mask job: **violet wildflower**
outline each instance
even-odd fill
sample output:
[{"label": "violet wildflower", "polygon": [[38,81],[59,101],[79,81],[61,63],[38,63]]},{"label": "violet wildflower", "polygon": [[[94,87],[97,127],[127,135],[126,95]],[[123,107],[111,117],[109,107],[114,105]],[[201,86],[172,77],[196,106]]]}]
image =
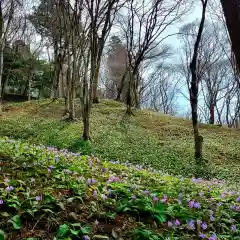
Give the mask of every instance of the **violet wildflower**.
[{"label": "violet wildflower", "polygon": [[98,194],[96,190],[93,192],[93,197],[96,199],[98,196]]},{"label": "violet wildflower", "polygon": [[157,202],[159,200],[158,197],[154,196],[153,199],[154,202]]},{"label": "violet wildflower", "polygon": [[132,196],[133,201],[134,200],[136,199],[136,195],[134,193]]},{"label": "violet wildflower", "polygon": [[191,202],[190,200],[188,204],[189,208],[193,208],[195,203],[192,199]]},{"label": "violet wildflower", "polygon": [[12,186],[8,186],[6,189],[7,192],[10,192],[14,190],[14,187]]},{"label": "violet wildflower", "polygon": [[213,215],[210,216],[210,221],[212,221],[212,223],[215,219]]},{"label": "violet wildflower", "polygon": [[2,205],[4,203],[3,200],[0,199],[0,205]]},{"label": "violet wildflower", "polygon": [[194,208],[199,209],[201,208],[201,206],[199,202],[195,202],[194,204]]},{"label": "violet wildflower", "polygon": [[236,200],[236,202],[240,202],[240,195]]},{"label": "violet wildflower", "polygon": [[162,197],[161,202],[166,203],[168,201],[168,197],[165,195],[163,195],[163,199]]},{"label": "violet wildflower", "polygon": [[92,168],[92,160],[89,160],[89,168]]},{"label": "violet wildflower", "polygon": [[215,233],[210,237],[209,236],[208,240],[217,240],[217,237]]},{"label": "violet wildflower", "polygon": [[179,219],[175,220],[174,224],[176,225],[174,226],[180,226],[181,224],[179,220],[177,220]]},{"label": "violet wildflower", "polygon": [[52,169],[50,168],[48,168],[48,173],[51,173],[52,171]]},{"label": "violet wildflower", "polygon": [[202,223],[202,221],[201,220],[197,220],[197,225],[201,225]]},{"label": "violet wildflower", "polygon": [[203,222],[205,223],[202,223],[201,228],[204,230],[206,230],[208,226],[207,223]]},{"label": "violet wildflower", "polygon": [[94,184],[98,181],[97,180],[89,178],[88,177],[87,184],[90,185]]},{"label": "violet wildflower", "polygon": [[206,235],[202,233],[198,236],[202,239],[206,238]]},{"label": "violet wildflower", "polygon": [[169,220],[167,224],[169,228],[172,228],[173,227],[173,223],[170,221]]},{"label": "violet wildflower", "polygon": [[236,232],[237,230],[237,229],[236,225],[232,225],[231,230],[233,231],[231,232]]},{"label": "violet wildflower", "polygon": [[187,228],[190,230],[195,230],[195,225],[194,220],[189,220],[187,224]]},{"label": "violet wildflower", "polygon": [[222,206],[222,202],[220,202],[216,205],[219,207]]},{"label": "violet wildflower", "polygon": [[42,200],[42,196],[36,196],[36,201],[41,201]]},{"label": "violet wildflower", "polygon": [[90,240],[90,237],[86,235],[84,237],[83,235],[83,240]]},{"label": "violet wildflower", "polygon": [[7,178],[5,178],[4,181],[6,183],[8,183],[10,180]]}]

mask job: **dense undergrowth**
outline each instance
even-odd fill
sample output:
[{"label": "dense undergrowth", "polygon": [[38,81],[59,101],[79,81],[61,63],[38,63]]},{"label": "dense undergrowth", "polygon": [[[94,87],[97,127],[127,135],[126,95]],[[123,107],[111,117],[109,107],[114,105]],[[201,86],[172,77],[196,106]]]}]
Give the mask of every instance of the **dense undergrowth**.
[{"label": "dense undergrowth", "polygon": [[93,106],[91,117],[91,135],[92,141],[89,143],[84,143],[80,138],[82,131],[82,123],[72,123],[61,121],[61,118],[64,111],[64,103],[60,100],[52,103],[48,100],[38,102],[34,101],[30,103],[14,104],[7,106],[7,111],[3,113],[0,119],[0,136],[7,136],[16,139],[22,139],[31,143],[43,144],[60,148],[65,148],[71,151],[89,155],[93,153],[96,156],[109,161],[117,161],[124,162],[128,161],[134,164],[143,165],[175,175],[179,175],[187,177],[191,177],[197,174],[205,178],[215,178],[228,180],[232,184],[240,182],[240,144],[239,131],[222,127],[201,124],[200,129],[201,134],[204,138],[203,150],[204,154],[204,165],[196,170],[193,157],[193,138],[191,122],[186,120],[143,110],[134,111],[134,116],[129,118],[125,116],[125,106],[118,102],[106,100],[102,100],[101,103]]},{"label": "dense undergrowth", "polygon": [[130,164],[120,165],[116,163],[102,162],[99,158],[92,156],[84,156],[64,150],[29,144],[4,138],[0,140],[0,239],[30,239],[118,239],[134,239],[145,240],[172,239],[183,240],[206,239],[210,240],[223,239],[240,240],[240,198],[239,193],[227,191],[220,182],[206,181],[199,179],[188,179],[172,177],[158,173],[151,173],[145,170],[134,167]]}]

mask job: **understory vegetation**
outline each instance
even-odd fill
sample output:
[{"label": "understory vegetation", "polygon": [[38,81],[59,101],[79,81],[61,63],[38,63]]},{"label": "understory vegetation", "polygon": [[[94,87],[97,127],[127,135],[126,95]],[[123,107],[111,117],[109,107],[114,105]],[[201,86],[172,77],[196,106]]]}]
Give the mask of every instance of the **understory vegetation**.
[{"label": "understory vegetation", "polygon": [[239,239],[240,203],[240,197],[238,192],[226,191],[220,181],[206,181],[199,179],[187,179],[173,177],[140,169],[127,164],[122,165],[105,162],[94,156],[87,156],[51,147],[32,145],[2,137],[0,147],[0,169],[1,173],[0,184],[0,213],[1,217],[0,228],[0,239],[38,239],[150,239],[154,240],[161,239],[212,239],[228,239],[235,240]]},{"label": "understory vegetation", "polygon": [[201,167],[196,169],[193,157],[194,153],[192,135],[191,122],[189,121],[150,111],[144,110],[136,110],[133,117],[126,117],[123,104],[108,100],[103,100],[98,104],[93,106],[93,110],[91,118],[91,142],[85,142],[80,139],[82,125],[81,121],[72,123],[60,120],[64,107],[64,103],[60,100],[53,102],[49,100],[43,101],[8,105],[0,120],[0,136],[7,136],[14,139],[21,139],[32,143],[43,144],[49,146],[54,146],[60,149],[65,148],[73,152],[80,152],[88,155],[93,154],[105,160],[110,161],[130,162],[135,165],[144,166],[152,171],[153,168],[170,174],[191,177],[197,174],[204,178],[213,178],[224,179],[234,185],[239,182],[240,178],[239,169],[240,149],[239,130],[203,124],[199,126],[204,137],[204,160]]}]

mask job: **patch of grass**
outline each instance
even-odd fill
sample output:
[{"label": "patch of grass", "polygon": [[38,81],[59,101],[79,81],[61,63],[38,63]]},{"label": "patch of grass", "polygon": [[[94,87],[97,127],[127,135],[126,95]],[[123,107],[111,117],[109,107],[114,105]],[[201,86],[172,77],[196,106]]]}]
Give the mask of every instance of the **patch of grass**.
[{"label": "patch of grass", "polygon": [[184,179],[147,171],[135,167],[131,164],[120,165],[101,161],[98,157],[80,155],[64,150],[59,150],[55,148],[27,144],[21,141],[15,141],[0,137],[0,239],[42,239],[47,240],[54,239],[58,240],[91,239],[161,240],[168,239],[188,240],[207,239],[228,239],[235,240],[239,239],[240,230],[240,198],[239,194],[228,191],[220,182],[206,181],[199,179]]},{"label": "patch of grass", "polygon": [[[101,158],[109,161],[116,160],[123,162],[128,161],[138,165],[144,165],[175,175],[179,175],[191,177],[198,171],[202,177],[210,178],[214,177],[227,180],[232,183],[238,183],[240,179],[240,144],[239,131],[222,127],[212,126],[206,124],[200,125],[200,130],[201,134],[204,138],[203,150],[204,154],[204,158],[207,163],[200,170],[195,168],[193,156],[193,138],[191,121],[173,117],[145,110],[134,110],[134,116],[126,117],[124,105],[114,101],[102,100],[100,104],[94,105],[91,116],[91,137],[92,141],[86,145],[81,141],[82,127],[82,123],[70,123],[62,122],[61,118],[64,111],[64,107],[63,100],[52,102],[48,100],[43,101],[19,104],[14,104],[10,106],[8,111],[1,116],[0,123],[0,136],[8,136],[14,138],[23,139],[31,143],[40,143],[53,146],[60,148],[66,148],[76,152],[82,152],[85,154],[89,154],[93,153]],[[80,117],[78,109],[76,114]]]}]

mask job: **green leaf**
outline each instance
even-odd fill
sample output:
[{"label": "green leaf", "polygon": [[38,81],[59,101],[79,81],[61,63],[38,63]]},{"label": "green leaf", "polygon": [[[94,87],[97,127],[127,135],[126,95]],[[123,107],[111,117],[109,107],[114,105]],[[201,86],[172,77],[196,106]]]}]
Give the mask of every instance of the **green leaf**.
[{"label": "green leaf", "polygon": [[81,231],[83,235],[86,235],[91,232],[91,227],[90,226],[86,226],[86,227],[81,228]]},{"label": "green leaf", "polygon": [[57,232],[57,237],[65,237],[70,231],[69,226],[66,224],[64,224],[60,226]]},{"label": "green leaf", "polygon": [[6,239],[6,235],[4,231],[0,229],[0,240],[5,240]]},{"label": "green leaf", "polygon": [[74,236],[78,236],[81,231],[82,230],[76,230],[70,229],[71,234],[76,235]]},{"label": "green leaf", "polygon": [[75,223],[71,224],[71,226],[78,227],[82,228],[81,227],[81,224],[79,223]]},{"label": "green leaf", "polygon": [[95,235],[94,234],[93,239],[103,239],[107,240],[110,238],[107,236],[99,235]]},{"label": "green leaf", "polygon": [[11,218],[8,222],[12,223],[14,228],[14,229],[18,230],[22,228],[22,226],[21,219],[19,215],[15,215],[15,216]]}]

